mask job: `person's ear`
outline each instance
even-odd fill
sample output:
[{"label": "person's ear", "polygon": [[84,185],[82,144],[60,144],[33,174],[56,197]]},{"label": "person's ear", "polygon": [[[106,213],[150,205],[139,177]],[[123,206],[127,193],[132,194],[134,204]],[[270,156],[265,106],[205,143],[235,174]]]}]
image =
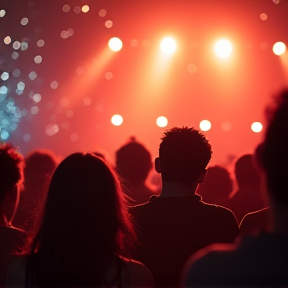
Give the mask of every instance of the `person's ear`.
[{"label": "person's ear", "polygon": [[201,173],[198,178],[197,181],[199,183],[203,183],[203,182],[205,178],[207,173],[207,169],[206,169],[202,172]]},{"label": "person's ear", "polygon": [[155,169],[157,173],[161,173],[162,172],[160,159],[158,156],[155,160]]}]

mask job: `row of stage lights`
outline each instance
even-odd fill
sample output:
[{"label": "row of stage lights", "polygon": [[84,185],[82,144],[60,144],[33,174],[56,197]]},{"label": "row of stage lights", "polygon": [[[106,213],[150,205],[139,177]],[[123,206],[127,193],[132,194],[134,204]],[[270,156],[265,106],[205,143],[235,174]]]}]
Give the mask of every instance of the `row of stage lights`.
[{"label": "row of stage lights", "polygon": [[[210,130],[212,126],[211,122],[208,120],[204,120],[200,121],[199,126],[200,130],[205,132]],[[123,123],[123,118],[121,115],[117,114],[113,115],[111,119],[111,123],[115,126],[121,126]],[[168,120],[165,116],[161,116],[156,119],[156,125],[161,128],[166,128],[168,124]],[[258,133],[262,131],[263,127],[263,126],[261,122],[253,122],[251,125],[251,129],[254,133]],[[222,129],[226,131],[230,130],[232,126],[230,122],[224,122],[222,125]]]},{"label": "row of stage lights", "polygon": [[[215,43],[214,47],[214,50],[216,54],[219,58],[227,58],[232,54],[233,50],[233,46],[232,44],[229,40],[225,39],[220,39]],[[167,55],[169,55],[175,53],[177,49],[177,42],[171,37],[165,37],[161,40],[160,44],[160,48],[163,53]],[[112,37],[108,42],[108,46],[112,51],[117,52],[121,50],[123,46],[121,39],[117,37]],[[282,42],[276,42],[273,46],[272,50],[273,50],[274,54],[279,56],[285,53],[286,49],[286,45]]]}]

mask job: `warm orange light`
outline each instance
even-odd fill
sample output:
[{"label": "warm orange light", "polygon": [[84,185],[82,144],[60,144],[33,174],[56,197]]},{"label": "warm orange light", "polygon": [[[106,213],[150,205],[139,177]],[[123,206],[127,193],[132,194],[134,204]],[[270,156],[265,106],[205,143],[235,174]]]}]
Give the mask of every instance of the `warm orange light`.
[{"label": "warm orange light", "polygon": [[157,118],[156,122],[157,126],[162,128],[167,126],[168,124],[168,119],[166,117],[162,116],[161,116]]},{"label": "warm orange light", "polygon": [[199,125],[201,130],[203,131],[207,131],[211,129],[211,122],[207,120],[203,120],[199,123],[201,124]]},{"label": "warm orange light", "polygon": [[177,47],[176,41],[172,38],[170,37],[166,37],[162,39],[160,46],[162,52],[167,55],[172,54],[176,51]]},{"label": "warm orange light", "polygon": [[222,39],[218,41],[217,42],[215,45],[214,50],[217,56],[221,58],[225,58],[229,57],[232,53],[233,49],[231,42],[225,39]]},{"label": "warm orange light", "polygon": [[259,122],[254,122],[251,126],[251,130],[256,133],[258,133],[262,131],[263,127],[263,125]]},{"label": "warm orange light", "polygon": [[115,114],[117,115],[113,115],[111,119],[111,123],[115,126],[119,126],[122,125],[123,121],[123,117],[121,115]]},{"label": "warm orange light", "polygon": [[121,40],[119,38],[115,37],[114,37],[110,39],[108,43],[109,48],[113,51],[117,52],[121,50],[123,45]]},{"label": "warm orange light", "polygon": [[87,13],[90,9],[91,8],[87,5],[85,5],[82,7],[82,11],[83,13]]},{"label": "warm orange light", "polygon": [[282,42],[278,42],[273,45],[273,50],[274,54],[279,56],[285,53],[286,49],[286,45]]}]

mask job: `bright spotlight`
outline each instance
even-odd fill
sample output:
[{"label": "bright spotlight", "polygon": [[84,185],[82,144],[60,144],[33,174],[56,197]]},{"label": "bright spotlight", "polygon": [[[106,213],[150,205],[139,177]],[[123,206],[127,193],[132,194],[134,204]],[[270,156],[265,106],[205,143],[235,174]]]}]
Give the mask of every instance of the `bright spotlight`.
[{"label": "bright spotlight", "polygon": [[226,58],[230,56],[232,52],[233,48],[231,43],[227,40],[226,39],[222,39],[218,41],[217,42],[215,45],[214,50],[217,56],[221,58]]},{"label": "bright spotlight", "polygon": [[174,53],[176,50],[177,46],[176,42],[173,38],[169,37],[164,37],[166,38],[162,39],[160,46],[162,52],[167,55]]},{"label": "bright spotlight", "polygon": [[273,50],[274,54],[279,56],[283,54],[284,54],[284,53],[286,50],[286,45],[282,42],[278,42],[273,45]]},{"label": "bright spotlight", "polygon": [[162,116],[161,116],[157,118],[156,122],[157,126],[162,128],[167,126],[168,124],[168,119],[166,117]]},{"label": "bright spotlight", "polygon": [[199,123],[201,124],[199,125],[201,130],[203,131],[207,131],[211,129],[211,122],[207,120],[203,120]]},{"label": "bright spotlight", "polygon": [[110,39],[108,43],[109,48],[113,51],[117,52],[121,50],[123,45],[121,40],[119,38],[115,37],[114,37]]},{"label": "bright spotlight", "polygon": [[120,115],[116,115],[118,114],[114,115],[113,115],[111,119],[111,123],[115,126],[120,126],[123,122],[123,117]]},{"label": "bright spotlight", "polygon": [[263,125],[259,122],[254,122],[251,126],[251,130],[256,133],[258,133],[262,131]]}]

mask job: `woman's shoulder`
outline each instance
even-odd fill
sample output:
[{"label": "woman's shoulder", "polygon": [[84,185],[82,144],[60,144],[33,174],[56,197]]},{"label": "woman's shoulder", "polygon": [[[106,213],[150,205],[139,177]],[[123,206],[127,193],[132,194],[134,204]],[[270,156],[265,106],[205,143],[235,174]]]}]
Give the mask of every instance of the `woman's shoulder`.
[{"label": "woman's shoulder", "polygon": [[154,279],[152,274],[148,267],[141,262],[134,260],[121,257],[121,259],[125,265],[129,274],[129,287],[154,287]]},{"label": "woman's shoulder", "polygon": [[26,272],[25,274],[26,266],[26,255],[15,255],[11,260],[9,265],[7,269],[5,281],[6,286],[4,287],[24,287],[25,285],[25,278]]}]

